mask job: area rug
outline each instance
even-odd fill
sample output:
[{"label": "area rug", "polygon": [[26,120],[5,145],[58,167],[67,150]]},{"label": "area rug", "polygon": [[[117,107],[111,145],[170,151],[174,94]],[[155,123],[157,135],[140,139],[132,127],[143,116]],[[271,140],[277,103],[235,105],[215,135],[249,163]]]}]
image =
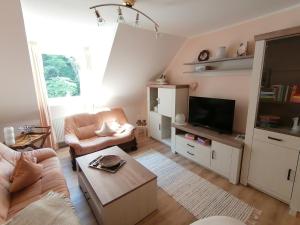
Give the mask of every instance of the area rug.
[{"label": "area rug", "polygon": [[155,174],[158,176],[158,185],[171,196],[180,204],[198,219],[200,219],[212,216],[230,216],[250,225],[256,224],[261,211],[251,206],[227,192],[194,173],[186,169],[180,165],[156,151],[151,150],[134,158]]}]

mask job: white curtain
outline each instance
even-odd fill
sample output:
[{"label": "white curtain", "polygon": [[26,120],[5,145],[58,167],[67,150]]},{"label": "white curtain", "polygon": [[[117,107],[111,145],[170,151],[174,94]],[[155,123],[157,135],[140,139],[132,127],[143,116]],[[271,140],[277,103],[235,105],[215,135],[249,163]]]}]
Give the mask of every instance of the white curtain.
[{"label": "white curtain", "polygon": [[39,48],[37,43],[33,42],[29,42],[29,50],[31,62],[33,77],[35,86],[35,90],[36,94],[40,117],[40,122],[41,126],[51,126],[51,133],[49,137],[47,139],[44,146],[49,147],[56,149],[57,145],[54,128],[52,123],[51,116],[48,104],[47,91],[45,82],[44,75],[43,65],[41,52]]}]

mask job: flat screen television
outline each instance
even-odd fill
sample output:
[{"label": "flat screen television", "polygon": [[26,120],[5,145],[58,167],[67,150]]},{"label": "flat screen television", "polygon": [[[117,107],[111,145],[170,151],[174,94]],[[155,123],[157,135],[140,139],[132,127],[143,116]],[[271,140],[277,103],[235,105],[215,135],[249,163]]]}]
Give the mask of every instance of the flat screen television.
[{"label": "flat screen television", "polygon": [[195,126],[199,126],[206,127],[221,133],[232,133],[235,107],[235,100],[223,99],[211,98],[201,97],[189,96],[189,118],[188,120],[191,125]]}]

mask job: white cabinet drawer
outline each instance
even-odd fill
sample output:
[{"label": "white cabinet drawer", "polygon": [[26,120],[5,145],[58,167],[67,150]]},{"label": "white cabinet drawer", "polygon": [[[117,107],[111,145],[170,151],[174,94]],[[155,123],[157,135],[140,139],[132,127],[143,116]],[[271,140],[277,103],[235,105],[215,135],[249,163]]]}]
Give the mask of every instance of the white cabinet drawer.
[{"label": "white cabinet drawer", "polygon": [[176,151],[186,157],[192,160],[205,167],[210,168],[210,163],[211,149],[209,146],[205,146],[197,143],[194,141],[186,139],[183,137],[176,135]]},{"label": "white cabinet drawer", "polygon": [[255,128],[254,131],[254,139],[256,140],[260,140],[265,142],[283,147],[291,148],[300,150],[300,138],[298,137],[293,136],[284,134],[278,133],[273,132]]}]

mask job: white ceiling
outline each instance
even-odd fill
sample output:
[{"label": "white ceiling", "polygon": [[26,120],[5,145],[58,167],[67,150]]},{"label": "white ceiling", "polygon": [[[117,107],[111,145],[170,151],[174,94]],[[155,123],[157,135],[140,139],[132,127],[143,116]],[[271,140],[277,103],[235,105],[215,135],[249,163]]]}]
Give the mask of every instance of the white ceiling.
[{"label": "white ceiling", "polygon": [[[172,34],[189,37],[236,23],[251,19],[299,4],[300,0],[137,0],[135,7],[143,11],[148,14],[160,24],[160,31]],[[49,22],[64,23],[72,22],[73,24],[95,26],[96,24],[94,15],[89,9],[90,6],[103,3],[120,3],[122,0],[41,0],[21,0],[26,21],[37,30],[42,26],[45,19]],[[107,20],[116,18],[116,8],[108,8],[101,12]],[[151,24],[145,22],[142,26],[150,29]],[[132,13],[129,20],[134,21],[134,16]]]}]

